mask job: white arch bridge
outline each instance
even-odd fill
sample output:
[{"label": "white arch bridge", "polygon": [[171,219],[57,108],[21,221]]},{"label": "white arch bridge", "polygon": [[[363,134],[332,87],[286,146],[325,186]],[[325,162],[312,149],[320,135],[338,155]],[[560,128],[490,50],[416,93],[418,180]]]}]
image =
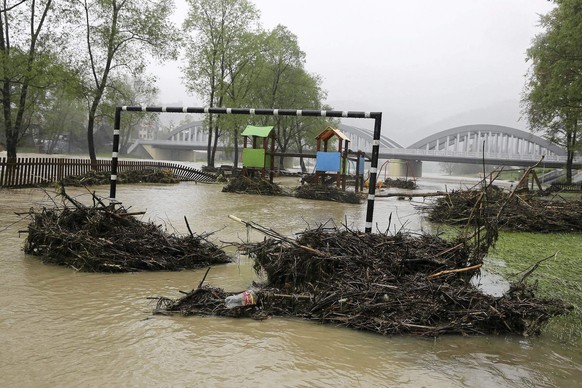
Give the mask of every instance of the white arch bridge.
[{"label": "white arch bridge", "polygon": [[[379,155],[380,159],[394,159],[419,162],[424,161],[480,164],[484,161],[490,165],[531,166],[543,158],[542,164],[544,167],[561,168],[566,165],[566,154],[565,150],[532,133],[505,126],[488,124],[475,124],[451,128],[431,135],[407,147],[402,146],[385,135],[381,135]],[[150,140],[139,139],[128,149],[130,153],[142,147],[155,159],[181,159],[178,154],[184,152],[189,153],[193,150],[206,151],[208,138],[202,122],[198,121],[185,124],[176,128],[162,139]],[[372,149],[373,131],[352,126],[340,124],[339,129],[348,135],[351,140],[350,147],[353,151],[360,150],[367,152]],[[582,168],[582,158],[578,157],[574,160],[573,168]],[[228,148],[228,145],[220,144],[220,149]],[[390,131],[385,129],[385,133]]]},{"label": "white arch bridge", "polygon": [[[380,159],[386,159],[481,164],[484,158],[487,164],[494,165],[527,166],[533,165],[543,157],[542,164],[546,167],[562,168],[566,162],[566,154],[565,150],[534,134],[510,127],[487,124],[475,124],[456,127],[433,134],[405,148],[387,138],[381,139],[380,150]],[[352,140],[355,149],[369,149],[371,144],[371,131],[349,126],[341,125],[341,130],[348,134]],[[574,163],[574,168],[581,168],[582,160],[579,156]]]}]

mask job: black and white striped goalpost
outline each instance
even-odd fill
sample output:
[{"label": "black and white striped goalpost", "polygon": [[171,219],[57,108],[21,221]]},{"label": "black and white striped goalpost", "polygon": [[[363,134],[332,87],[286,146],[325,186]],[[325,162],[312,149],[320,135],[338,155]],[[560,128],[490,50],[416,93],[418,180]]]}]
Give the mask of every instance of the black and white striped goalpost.
[{"label": "black and white striped goalpost", "polygon": [[365,233],[371,233],[372,229],[377,173],[379,149],[381,130],[382,112],[376,112],[338,111],[330,110],[306,110],[284,109],[260,109],[238,108],[194,107],[161,107],[139,106],[117,106],[115,114],[113,144],[111,170],[110,189],[110,196],[109,200],[111,204],[116,202],[116,191],[119,144],[120,132],[121,112],[125,111],[130,112],[152,112],[218,114],[247,115],[286,116],[329,117],[338,117],[374,119],[374,130],[368,196],[365,229]]}]

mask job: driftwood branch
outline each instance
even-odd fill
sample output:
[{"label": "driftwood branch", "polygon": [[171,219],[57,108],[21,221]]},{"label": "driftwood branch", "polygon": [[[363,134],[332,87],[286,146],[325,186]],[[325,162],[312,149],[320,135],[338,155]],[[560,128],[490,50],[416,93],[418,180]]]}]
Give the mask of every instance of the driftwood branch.
[{"label": "driftwood branch", "polygon": [[432,279],[442,275],[453,273],[457,273],[469,271],[481,268],[483,264],[478,264],[472,266],[463,268],[446,270],[441,271],[427,276],[427,279]]},{"label": "driftwood branch", "polygon": [[517,283],[523,283],[527,277],[529,277],[541,264],[542,263],[557,256],[558,252],[554,253],[554,254],[544,258],[538,261],[529,267],[529,268],[524,271],[519,274],[521,274],[521,278],[520,279]]},{"label": "driftwood branch", "polygon": [[212,267],[208,267],[208,268],[205,273],[205,274],[202,279],[199,283],[197,288],[201,288],[211,268]]},{"label": "driftwood branch", "polygon": [[424,193],[388,193],[376,194],[375,196],[376,198],[389,197],[426,197],[445,196],[449,194],[447,192],[437,191],[438,192]]},{"label": "driftwood branch", "polygon": [[233,215],[229,215],[228,217],[233,220],[243,224],[256,230],[275,239],[286,242],[292,245],[314,254],[322,257],[326,257],[327,255],[320,251],[304,245],[299,244],[295,240],[285,236],[281,235],[273,230],[262,226],[254,222],[250,221],[245,221]]}]

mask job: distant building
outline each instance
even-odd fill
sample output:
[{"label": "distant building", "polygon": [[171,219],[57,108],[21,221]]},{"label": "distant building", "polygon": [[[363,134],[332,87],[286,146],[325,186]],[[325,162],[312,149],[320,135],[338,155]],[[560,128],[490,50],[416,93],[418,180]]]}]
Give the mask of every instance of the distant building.
[{"label": "distant building", "polygon": [[159,125],[156,123],[151,123],[153,124],[148,124],[139,126],[138,134],[138,138],[140,139],[147,140],[152,140],[156,138],[158,136],[156,136],[159,131]]}]

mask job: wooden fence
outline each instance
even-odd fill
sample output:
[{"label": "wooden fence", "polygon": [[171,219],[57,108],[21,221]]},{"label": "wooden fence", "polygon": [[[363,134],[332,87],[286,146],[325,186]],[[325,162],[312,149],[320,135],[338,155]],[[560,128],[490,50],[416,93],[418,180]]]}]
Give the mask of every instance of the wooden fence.
[{"label": "wooden fence", "polygon": [[[45,158],[33,157],[17,158],[16,163],[9,165],[6,157],[1,157],[0,162],[0,187],[9,187],[13,188],[37,186],[59,181],[65,177],[82,175],[91,170],[91,160],[82,158]],[[118,173],[130,170],[139,170],[147,168],[153,168],[171,170],[177,178],[183,181],[214,182],[216,178],[215,176],[181,164],[169,162],[118,160]],[[98,159],[97,164],[97,171],[111,171],[111,160]]]}]

